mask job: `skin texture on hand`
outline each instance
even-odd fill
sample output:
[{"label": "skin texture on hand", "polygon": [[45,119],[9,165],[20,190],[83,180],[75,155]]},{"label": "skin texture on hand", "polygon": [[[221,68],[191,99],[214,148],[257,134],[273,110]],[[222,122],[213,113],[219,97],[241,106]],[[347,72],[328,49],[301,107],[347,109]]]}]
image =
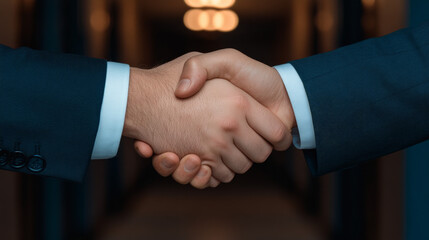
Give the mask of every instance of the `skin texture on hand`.
[{"label": "skin texture on hand", "polygon": [[[285,125],[289,129],[297,126],[291,104],[282,80],[278,72],[273,68],[255,60],[250,58],[238,51],[233,49],[225,49],[209,53],[197,55],[190,58],[186,62],[176,90],[175,95],[180,98],[187,98],[192,96],[197,93],[208,80],[219,78],[225,79],[246,92],[263,105],[272,111]],[[276,150],[284,150],[288,148],[291,142],[272,143],[276,148]]]},{"label": "skin texture on hand", "polygon": [[[184,68],[175,92],[176,96],[180,98],[185,98],[190,97],[199,91],[206,81],[216,78],[222,78],[226,79],[249,94],[279,117],[289,131],[296,126],[296,122],[290,102],[281,78],[277,71],[273,68],[252,59],[237,51],[232,49],[226,49],[205,54],[200,54],[192,57],[186,61]],[[168,177],[172,172],[175,179],[181,179],[182,182],[190,182],[194,186],[200,188],[206,187],[202,181],[195,181],[196,178],[203,176],[203,174],[197,174],[198,170],[191,172],[187,172],[183,171],[183,167],[190,159],[184,158],[179,162],[179,158],[172,153],[166,153],[155,157],[153,161],[156,170],[163,175]],[[272,142],[277,150],[283,150],[291,145],[291,138],[290,134],[285,134],[284,140],[276,143]],[[140,142],[135,143],[137,150],[142,156],[151,157],[151,152],[144,149],[149,147],[144,143]],[[192,159],[193,164],[198,165],[198,161]],[[169,165],[169,168],[164,167],[165,163]]]},{"label": "skin texture on hand", "polygon": [[[142,140],[151,146],[155,153],[171,152],[182,158],[186,156],[188,160],[178,164],[187,172],[202,171],[201,179],[211,172],[205,167],[201,168],[197,167],[193,169],[186,169],[189,162],[201,160],[204,165],[210,167],[213,178],[205,185],[216,185],[216,181],[227,182],[231,181],[235,173],[244,173],[250,168],[253,162],[264,162],[273,149],[266,141],[278,143],[284,139],[286,129],[278,118],[246,93],[225,80],[215,79],[209,82],[196,94],[191,98],[179,99],[174,96],[174,90],[186,60],[190,58],[188,54],[159,67],[149,70],[131,69],[130,89],[123,135],[132,138]],[[170,158],[177,163],[177,157],[170,154]],[[164,159],[169,155],[163,155]]]}]

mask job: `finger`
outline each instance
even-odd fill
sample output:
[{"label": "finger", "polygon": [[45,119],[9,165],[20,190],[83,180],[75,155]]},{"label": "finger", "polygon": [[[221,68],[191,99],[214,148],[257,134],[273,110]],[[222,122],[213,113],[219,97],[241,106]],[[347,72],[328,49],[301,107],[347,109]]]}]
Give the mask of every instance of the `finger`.
[{"label": "finger", "polygon": [[202,165],[199,171],[195,177],[191,180],[190,184],[194,187],[199,189],[203,189],[208,187],[210,182],[211,176],[211,168],[205,165]]},{"label": "finger", "polygon": [[196,155],[192,154],[190,154],[181,159],[179,166],[174,172],[172,176],[178,182],[182,184],[186,184],[190,183],[195,176],[196,176],[199,171],[201,166],[201,162],[200,158]]},{"label": "finger", "polygon": [[250,106],[246,114],[246,118],[249,125],[254,130],[265,139],[273,145],[276,150],[286,150],[291,144],[292,139],[291,134],[281,120],[276,116],[269,110],[261,105],[257,101],[250,97],[249,100]]},{"label": "finger", "polygon": [[160,155],[154,156],[152,163],[154,168],[160,175],[165,177],[170,175],[178,168],[179,164],[179,158],[176,154],[169,152]]},{"label": "finger", "polygon": [[180,98],[187,98],[192,96],[202,88],[206,80],[217,78],[222,78],[230,81],[239,71],[242,65],[241,66],[240,58],[246,57],[238,51],[231,49],[225,49],[195,56],[190,58],[185,62],[181,76],[175,92],[176,96]]},{"label": "finger", "polygon": [[[223,162],[229,169],[235,173],[242,174],[246,172],[252,165],[252,161],[247,158],[235,145],[236,144],[231,144],[231,146],[223,153],[222,154],[222,158]],[[249,129],[253,131],[253,130],[249,128]]]},{"label": "finger", "polygon": [[215,188],[220,185],[220,181],[219,181],[213,177],[211,177],[209,183],[209,185],[211,188]]},{"label": "finger", "polygon": [[151,146],[144,142],[136,140],[134,143],[134,146],[136,151],[140,156],[144,158],[148,158],[152,157],[153,153]]},{"label": "finger", "polygon": [[[257,163],[261,163],[265,161],[271,153],[273,148],[269,143],[258,134],[248,125],[244,125],[239,128],[237,133],[234,137],[234,142],[235,146],[253,162]],[[245,169],[244,173],[249,169]],[[249,168],[252,166],[250,164]]]},{"label": "finger", "polygon": [[235,175],[224,163],[222,159],[218,159],[217,161],[209,160],[203,160],[202,164],[205,165],[210,166],[212,170],[212,176],[219,181],[225,183],[231,182],[233,179]]}]

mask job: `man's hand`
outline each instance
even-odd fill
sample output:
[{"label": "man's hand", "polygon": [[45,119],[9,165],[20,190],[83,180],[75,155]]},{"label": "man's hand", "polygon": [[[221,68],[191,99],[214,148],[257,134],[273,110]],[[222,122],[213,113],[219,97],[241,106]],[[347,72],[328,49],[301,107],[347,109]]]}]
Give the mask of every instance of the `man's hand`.
[{"label": "man's hand", "polygon": [[[262,104],[267,107],[281,119],[288,130],[296,126],[295,117],[288,96],[281,78],[277,71],[273,68],[254,60],[235,50],[231,49],[226,49],[205,54],[200,54],[192,57],[186,61],[178,86],[175,92],[176,96],[180,98],[186,98],[192,96],[200,90],[206,81],[216,78],[223,78],[229,81],[249,94]],[[203,176],[207,178],[204,174],[211,174],[206,170],[197,174],[199,168],[191,172],[184,171],[184,165],[189,164],[200,165],[200,161],[194,156],[191,160],[186,157],[179,162],[178,157],[171,153],[167,153],[155,157],[153,163],[156,170],[164,176],[172,174],[175,179],[180,179],[184,182],[191,182],[192,185],[199,188],[203,187],[197,179]],[[285,150],[291,143],[291,136],[287,134],[284,141],[279,144],[271,142],[277,150]],[[135,146],[138,152],[143,156],[150,157],[151,153],[143,150],[148,146],[141,142],[136,142]]]},{"label": "man's hand", "polygon": [[[273,68],[255,60],[250,58],[238,51],[233,49],[225,49],[213,52],[194,56],[186,61],[181,77],[176,89],[175,94],[178,98],[187,98],[193,96],[202,88],[206,81],[217,78],[221,78],[229,81],[249,94],[260,103],[268,108],[281,119],[288,129],[296,126],[296,122],[289,98],[279,73]],[[279,144],[272,142],[276,150],[285,150],[290,146],[283,143]]]},{"label": "man's hand", "polygon": [[[158,157],[160,162],[159,166],[166,166],[178,163],[178,157],[185,157],[186,161],[180,165],[186,172],[200,171],[200,182],[194,182],[197,187],[216,186],[220,182],[230,182],[236,173],[244,173],[249,169],[253,162],[264,162],[273,149],[267,141],[278,146],[290,146],[291,137],[284,125],[276,116],[243,91],[224,80],[214,80],[209,82],[192,98],[182,100],[175,98],[173,92],[184,66],[185,61],[194,54],[189,54],[151,70],[142,70],[133,68],[131,71],[130,88],[125,123],[123,135],[129,137],[141,140],[150,145],[155,153],[168,153]],[[197,169],[187,169],[188,163],[197,163]],[[198,168],[200,159],[205,166],[209,166],[212,172],[206,167]],[[214,177],[209,181],[203,182],[210,174]],[[171,159],[170,164],[162,159]],[[180,181],[185,184],[190,181]],[[156,160],[153,165],[157,166]]]}]

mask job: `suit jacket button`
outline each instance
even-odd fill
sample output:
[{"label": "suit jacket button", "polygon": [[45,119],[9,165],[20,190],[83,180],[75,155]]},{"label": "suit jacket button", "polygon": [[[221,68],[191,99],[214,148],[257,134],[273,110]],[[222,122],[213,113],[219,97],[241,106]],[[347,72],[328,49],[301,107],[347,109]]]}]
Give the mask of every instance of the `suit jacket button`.
[{"label": "suit jacket button", "polygon": [[9,156],[9,152],[5,150],[1,150],[0,148],[0,166],[4,166],[7,165]]},{"label": "suit jacket button", "polygon": [[19,151],[16,151],[11,154],[10,163],[11,167],[16,168],[14,169],[19,169],[25,166],[26,162],[26,157],[23,152]]},{"label": "suit jacket button", "polygon": [[37,173],[41,172],[45,169],[46,165],[46,161],[45,160],[42,156],[38,155],[33,155],[28,161],[27,168],[32,172]]}]

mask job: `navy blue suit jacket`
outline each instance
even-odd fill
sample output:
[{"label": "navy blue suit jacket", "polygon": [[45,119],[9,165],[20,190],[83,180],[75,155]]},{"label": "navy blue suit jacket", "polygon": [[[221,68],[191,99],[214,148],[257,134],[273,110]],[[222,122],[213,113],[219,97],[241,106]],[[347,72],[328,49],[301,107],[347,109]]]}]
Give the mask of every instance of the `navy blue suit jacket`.
[{"label": "navy blue suit jacket", "polygon": [[371,39],[330,52],[291,62],[302,79],[309,101],[314,125],[316,141],[316,150],[303,151],[312,172],[317,175],[340,169],[349,167],[361,162],[379,157],[421,142],[429,138],[429,23],[419,27],[401,30],[383,37]]},{"label": "navy blue suit jacket", "polygon": [[71,55],[49,53],[22,48],[16,50],[0,45],[0,169],[4,169],[50,176],[79,181],[84,177],[91,156],[98,127],[106,74],[106,61]]}]

